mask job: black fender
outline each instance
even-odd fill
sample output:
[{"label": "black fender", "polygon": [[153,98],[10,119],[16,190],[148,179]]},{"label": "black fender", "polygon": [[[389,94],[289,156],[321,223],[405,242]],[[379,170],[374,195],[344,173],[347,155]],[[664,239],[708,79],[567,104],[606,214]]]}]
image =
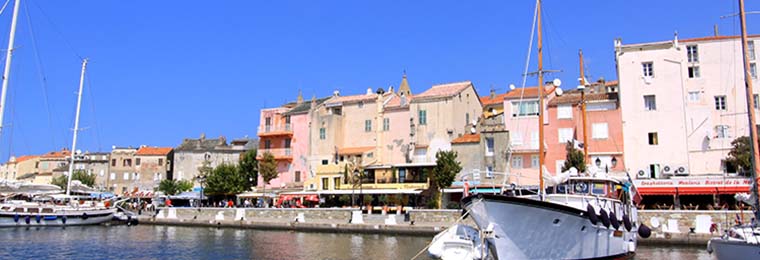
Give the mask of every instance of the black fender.
[{"label": "black fender", "polygon": [[615,230],[618,230],[620,226],[620,223],[617,217],[614,213],[615,212],[611,212],[609,213],[610,223]]},{"label": "black fender", "polygon": [[595,212],[594,207],[589,204],[587,207],[587,209],[586,214],[587,214],[590,221],[593,225],[596,225],[599,221],[599,219]]},{"label": "black fender", "polygon": [[608,228],[609,228],[610,224],[610,220],[608,215],[606,211],[604,209],[600,209],[600,213],[599,218],[604,226]]}]

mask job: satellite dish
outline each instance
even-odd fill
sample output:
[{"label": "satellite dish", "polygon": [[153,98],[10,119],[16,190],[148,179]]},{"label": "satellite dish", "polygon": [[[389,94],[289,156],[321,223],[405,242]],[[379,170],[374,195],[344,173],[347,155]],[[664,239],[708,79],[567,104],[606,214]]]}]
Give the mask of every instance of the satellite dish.
[{"label": "satellite dish", "polygon": [[510,84],[509,86],[510,90],[514,90],[516,88],[514,84]]},{"label": "satellite dish", "polygon": [[476,134],[476,128],[475,127],[471,127],[470,131],[472,135],[473,134]]},{"label": "satellite dish", "polygon": [[554,86],[558,87],[561,86],[561,80],[559,79],[554,79],[552,82]]},{"label": "satellite dish", "polygon": [[473,119],[472,121],[471,119],[471,124],[474,125],[478,124],[477,123],[477,120]]},{"label": "satellite dish", "polygon": [[557,96],[561,96],[563,94],[563,90],[560,88],[556,88],[555,93]]}]

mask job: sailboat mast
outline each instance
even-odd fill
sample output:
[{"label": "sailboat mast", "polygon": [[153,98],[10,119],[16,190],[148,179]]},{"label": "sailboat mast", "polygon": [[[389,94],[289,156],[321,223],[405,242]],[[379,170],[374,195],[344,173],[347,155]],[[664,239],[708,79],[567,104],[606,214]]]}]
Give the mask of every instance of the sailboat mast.
[{"label": "sailboat mast", "polygon": [[589,146],[587,135],[587,121],[586,112],[585,91],[585,87],[587,83],[585,79],[584,70],[583,55],[582,50],[579,50],[580,74],[580,85],[584,87],[581,90],[581,109],[582,121],[583,137],[583,141],[584,161],[588,161],[588,144]]},{"label": "sailboat mast", "polygon": [[757,161],[758,157],[758,144],[757,127],[755,118],[754,101],[752,78],[750,74],[750,69],[748,53],[748,43],[746,29],[746,20],[743,0],[739,0],[741,31],[741,36],[743,56],[744,73],[745,83],[750,134],[750,148],[751,154],[750,161],[751,165],[752,189],[751,188],[752,195],[751,197],[754,203],[755,210],[754,212],[756,220],[760,219],[760,201],[758,198],[758,180],[757,176],[759,171]]},{"label": "sailboat mast", "polygon": [[4,70],[2,80],[2,88],[0,96],[0,133],[2,132],[4,119],[4,111],[6,107],[6,101],[7,91],[9,80],[11,63],[12,57],[12,53],[14,49],[15,36],[17,21],[18,14],[20,5],[20,0],[15,0],[9,38],[8,45],[6,52],[6,57]]},{"label": "sailboat mast", "polygon": [[76,114],[75,119],[75,123],[73,131],[73,136],[71,152],[71,160],[69,164],[68,176],[67,183],[66,195],[70,195],[70,191],[72,178],[73,174],[73,169],[75,161],[76,151],[77,135],[79,128],[79,122],[82,96],[86,67],[88,60],[84,58],[82,64],[79,87],[78,94]]},{"label": "sailboat mast", "polygon": [[544,163],[544,155],[545,151],[543,143],[544,137],[544,111],[544,93],[545,91],[543,79],[543,68],[542,45],[542,33],[541,10],[541,0],[537,0],[538,5],[537,12],[537,37],[538,69],[538,81],[539,103],[538,111],[539,119],[538,117],[539,131],[539,192],[541,200],[543,200],[543,194],[545,190],[544,181],[543,177],[544,173],[543,167]]}]

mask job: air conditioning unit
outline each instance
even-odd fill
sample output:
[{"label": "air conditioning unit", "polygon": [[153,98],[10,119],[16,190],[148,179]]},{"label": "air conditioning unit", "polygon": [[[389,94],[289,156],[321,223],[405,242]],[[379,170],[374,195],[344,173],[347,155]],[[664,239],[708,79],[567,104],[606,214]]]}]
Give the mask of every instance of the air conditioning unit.
[{"label": "air conditioning unit", "polygon": [[663,167],[661,171],[661,174],[666,175],[672,176],[674,174],[674,170],[669,166],[667,165]]},{"label": "air conditioning unit", "polygon": [[676,168],[674,172],[676,176],[688,176],[689,174],[688,168],[685,166],[680,166]]},{"label": "air conditioning unit", "polygon": [[648,173],[644,170],[639,170],[637,173],[637,179],[649,179],[650,177]]}]

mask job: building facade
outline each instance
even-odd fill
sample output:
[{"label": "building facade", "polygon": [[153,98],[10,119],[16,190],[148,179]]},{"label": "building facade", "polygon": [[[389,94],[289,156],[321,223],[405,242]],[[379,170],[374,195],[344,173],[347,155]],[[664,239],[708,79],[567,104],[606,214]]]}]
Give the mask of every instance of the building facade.
[{"label": "building facade", "polygon": [[188,180],[196,183],[197,187],[201,186],[197,183],[196,178],[200,173],[198,169],[205,164],[213,168],[222,164],[228,164],[237,165],[242,154],[251,148],[248,144],[256,141],[247,139],[234,141],[232,144],[228,144],[226,138],[223,136],[216,138],[207,139],[204,133],[197,139],[184,139],[182,143],[173,149],[172,172],[173,178],[177,180]]},{"label": "building facade", "polygon": [[[135,165],[135,153],[137,152],[137,148],[127,147],[113,147],[110,156],[109,173],[108,178],[105,183],[106,190],[119,194],[128,194],[139,190],[139,177]],[[99,181],[96,177],[96,183]]]},{"label": "building facade", "polygon": [[173,148],[169,147],[155,147],[141,146],[135,153],[135,167],[137,174],[135,180],[135,184],[139,191],[147,191],[151,192],[156,190],[159,184],[163,180],[173,178],[173,169],[172,165],[173,155]]}]

